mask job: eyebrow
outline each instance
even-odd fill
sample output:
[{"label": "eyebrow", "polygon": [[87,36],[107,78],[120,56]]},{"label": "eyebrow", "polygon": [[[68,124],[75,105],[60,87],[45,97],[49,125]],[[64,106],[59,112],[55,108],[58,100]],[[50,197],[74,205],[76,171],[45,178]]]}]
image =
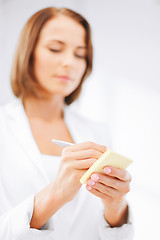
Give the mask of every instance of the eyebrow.
[{"label": "eyebrow", "polygon": [[[55,42],[59,43],[63,45],[65,45],[65,43],[59,40],[53,39],[48,41],[50,43]],[[79,46],[76,48],[81,49],[87,49],[87,46]]]}]

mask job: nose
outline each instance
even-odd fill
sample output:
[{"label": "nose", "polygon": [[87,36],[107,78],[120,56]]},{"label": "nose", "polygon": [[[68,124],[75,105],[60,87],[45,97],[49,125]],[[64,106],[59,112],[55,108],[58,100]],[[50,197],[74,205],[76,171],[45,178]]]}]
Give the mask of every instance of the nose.
[{"label": "nose", "polygon": [[66,68],[74,66],[75,59],[74,54],[74,53],[70,51],[66,51],[63,56],[62,63],[63,67]]}]

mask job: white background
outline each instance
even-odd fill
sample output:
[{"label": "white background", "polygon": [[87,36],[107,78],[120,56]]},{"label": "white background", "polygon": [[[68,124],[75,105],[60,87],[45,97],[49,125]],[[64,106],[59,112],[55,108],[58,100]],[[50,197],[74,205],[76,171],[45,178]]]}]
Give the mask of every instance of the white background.
[{"label": "white background", "polygon": [[90,118],[93,118],[99,121],[106,122],[109,126],[112,138],[112,146],[116,151],[133,159],[133,163],[128,169],[132,175],[131,191],[127,197],[132,207],[135,227],[135,240],[143,239],[148,240],[152,239],[156,240],[160,240],[159,222],[160,212],[160,103],[160,0],[78,0],[67,1],[63,0],[52,1],[48,0],[0,0],[0,104],[7,102],[13,98],[10,86],[10,69],[17,41],[21,30],[24,24],[33,13],[41,8],[51,6],[69,7],[83,14],[89,21],[92,29],[92,33],[94,50],[94,71],[84,86],[82,94],[78,102],[72,106],[78,108],[80,112]]}]

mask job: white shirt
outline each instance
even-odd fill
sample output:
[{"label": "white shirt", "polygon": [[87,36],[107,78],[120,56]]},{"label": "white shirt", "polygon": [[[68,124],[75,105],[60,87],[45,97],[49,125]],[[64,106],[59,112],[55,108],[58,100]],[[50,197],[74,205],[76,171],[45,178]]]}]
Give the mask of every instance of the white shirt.
[{"label": "white shirt", "polygon": [[61,159],[61,157],[59,156],[55,156],[43,154],[41,154],[41,162],[46,173],[51,183],[56,177],[56,175],[58,171],[60,165]]},{"label": "white shirt", "polygon": [[[17,99],[6,106],[0,108],[0,191],[1,195],[0,200],[0,239],[7,240],[53,240],[90,240],[130,240],[133,236],[133,227],[131,223],[130,214],[128,223],[118,228],[109,228],[103,216],[103,206],[101,200],[87,191],[83,185],[78,193],[73,200],[66,204],[55,214],[48,221],[40,230],[30,228],[30,221],[32,217],[34,205],[34,195],[49,184],[52,179],[52,174],[49,169],[44,167],[43,160],[44,156],[40,154],[38,147],[33,137],[29,123],[22,104],[20,100]],[[65,121],[68,128],[75,143],[86,141],[93,141],[110,147],[107,128],[102,125],[89,121],[74,113],[67,106],[64,115]],[[56,175],[60,161],[57,159],[53,159],[53,171]],[[49,165],[51,159],[47,159]]]}]

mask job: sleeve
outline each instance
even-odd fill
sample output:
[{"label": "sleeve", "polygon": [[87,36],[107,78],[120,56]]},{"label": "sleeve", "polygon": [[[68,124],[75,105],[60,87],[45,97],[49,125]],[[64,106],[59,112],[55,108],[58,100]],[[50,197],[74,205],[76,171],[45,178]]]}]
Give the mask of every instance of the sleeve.
[{"label": "sleeve", "polygon": [[34,204],[34,196],[31,196],[26,200],[22,203],[9,211],[0,216],[0,239],[7,240],[54,240],[53,219],[54,218],[50,218],[46,224],[39,230],[31,228],[30,227],[30,221],[32,217]]},{"label": "sleeve", "polygon": [[110,227],[106,220],[105,219],[103,214],[103,210],[99,216],[99,232],[100,240],[132,240],[134,236],[134,234],[133,219],[132,213],[130,208],[128,205],[128,219],[126,224],[124,224],[120,227],[113,227],[115,228]]}]

